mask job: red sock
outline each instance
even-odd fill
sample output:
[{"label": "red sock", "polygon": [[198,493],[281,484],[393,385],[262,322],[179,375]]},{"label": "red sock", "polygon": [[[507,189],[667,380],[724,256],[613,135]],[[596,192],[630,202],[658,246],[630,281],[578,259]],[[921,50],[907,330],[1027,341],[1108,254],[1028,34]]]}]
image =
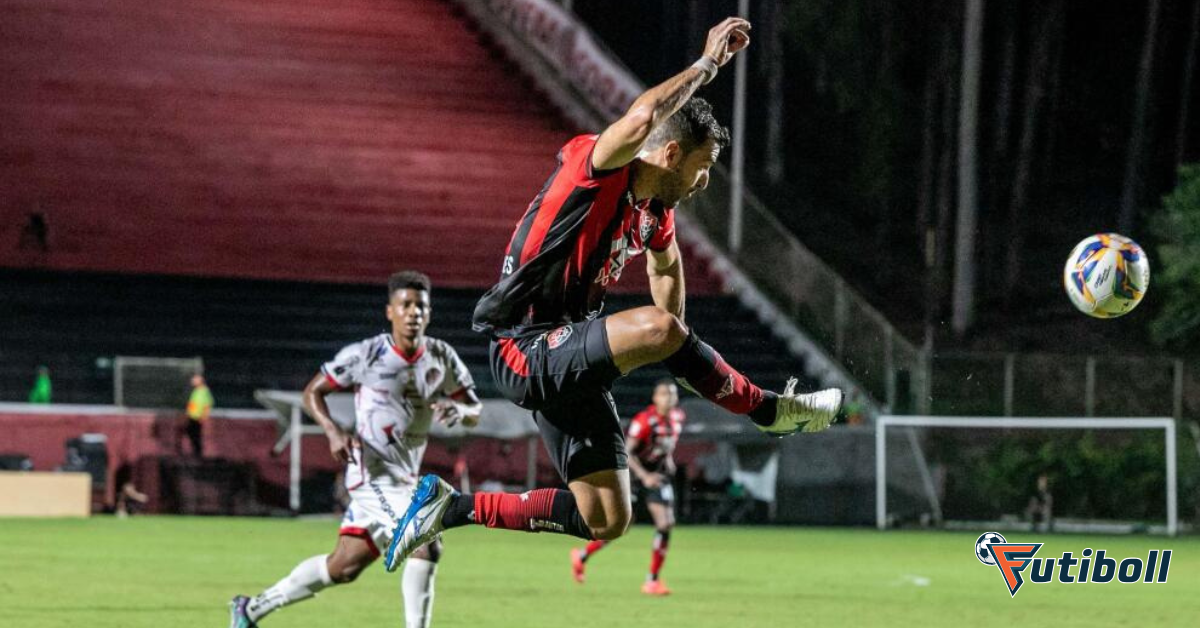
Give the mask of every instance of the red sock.
[{"label": "red sock", "polygon": [[585,546],[581,559],[586,560],[594,553],[606,546],[607,541],[601,540],[592,540]]},{"label": "red sock", "polygon": [[688,338],[678,351],[667,358],[663,363],[675,377],[683,379],[700,395],[735,414],[747,415],[760,406],[764,399],[763,391],[725,361],[713,348],[702,341],[693,332],[689,332]]},{"label": "red sock", "polygon": [[660,571],[665,560],[669,542],[669,532],[663,532],[659,531],[656,535],[653,543],[652,556],[649,575],[651,580],[658,580]]},{"label": "red sock", "polygon": [[573,494],[568,491],[552,489],[537,489],[522,494],[500,493],[478,493],[474,495],[474,522],[487,527],[534,532],[545,531],[572,535],[591,540],[591,535],[578,510]]}]

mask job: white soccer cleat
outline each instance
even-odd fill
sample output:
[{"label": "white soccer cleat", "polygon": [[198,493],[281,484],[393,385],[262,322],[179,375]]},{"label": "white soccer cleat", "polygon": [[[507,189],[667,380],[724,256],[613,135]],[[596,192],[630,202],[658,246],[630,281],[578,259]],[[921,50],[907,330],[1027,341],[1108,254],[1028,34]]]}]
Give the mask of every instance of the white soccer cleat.
[{"label": "white soccer cleat", "polygon": [[781,436],[801,432],[818,432],[827,429],[835,419],[841,407],[844,395],[840,389],[832,388],[808,394],[795,394],[797,379],[790,378],[783,392],[778,398],[776,420],[771,426],[759,426],[760,430],[766,433]]},{"label": "white soccer cleat", "polygon": [[408,509],[398,521],[385,556],[385,567],[388,572],[394,571],[418,548],[434,540],[443,529],[442,516],[453,498],[459,494],[451,485],[435,475],[427,475],[421,478]]}]

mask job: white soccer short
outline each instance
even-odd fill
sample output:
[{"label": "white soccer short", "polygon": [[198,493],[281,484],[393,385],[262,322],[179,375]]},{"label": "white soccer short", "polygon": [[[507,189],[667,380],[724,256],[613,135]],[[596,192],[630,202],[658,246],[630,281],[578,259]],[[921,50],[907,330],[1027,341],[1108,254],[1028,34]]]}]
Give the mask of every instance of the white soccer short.
[{"label": "white soccer short", "polygon": [[371,542],[377,554],[387,550],[398,517],[406,511],[411,501],[413,485],[398,485],[391,482],[381,483],[366,482],[348,491],[350,496],[350,505],[343,516],[339,534],[358,537]]}]

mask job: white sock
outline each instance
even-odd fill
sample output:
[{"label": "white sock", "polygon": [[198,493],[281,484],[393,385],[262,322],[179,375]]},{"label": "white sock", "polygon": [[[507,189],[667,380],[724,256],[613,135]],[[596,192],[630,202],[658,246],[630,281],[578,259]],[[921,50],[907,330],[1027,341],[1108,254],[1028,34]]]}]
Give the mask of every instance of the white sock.
[{"label": "white sock", "polygon": [[406,628],[428,628],[431,622],[434,597],[434,584],[437,566],[434,562],[422,559],[410,557],[404,569],[402,580],[402,585],[406,622]]},{"label": "white sock", "polygon": [[328,572],[327,555],[318,555],[305,560],[296,566],[290,574],[252,600],[247,606],[247,613],[252,621],[256,622],[274,610],[311,597],[325,588],[334,584]]}]

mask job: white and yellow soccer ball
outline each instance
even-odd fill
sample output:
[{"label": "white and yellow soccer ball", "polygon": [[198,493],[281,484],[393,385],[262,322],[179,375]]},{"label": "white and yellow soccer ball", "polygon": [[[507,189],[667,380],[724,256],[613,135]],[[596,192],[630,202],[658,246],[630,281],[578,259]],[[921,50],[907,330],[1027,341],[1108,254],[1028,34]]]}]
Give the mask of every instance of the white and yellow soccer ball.
[{"label": "white and yellow soccer ball", "polygon": [[1079,243],[1070,254],[1063,272],[1064,287],[1072,303],[1083,313],[1096,318],[1115,318],[1130,312],[1141,302],[1149,285],[1150,271],[1148,259],[1141,247],[1131,239],[1115,233],[1104,233],[1090,236]]}]

